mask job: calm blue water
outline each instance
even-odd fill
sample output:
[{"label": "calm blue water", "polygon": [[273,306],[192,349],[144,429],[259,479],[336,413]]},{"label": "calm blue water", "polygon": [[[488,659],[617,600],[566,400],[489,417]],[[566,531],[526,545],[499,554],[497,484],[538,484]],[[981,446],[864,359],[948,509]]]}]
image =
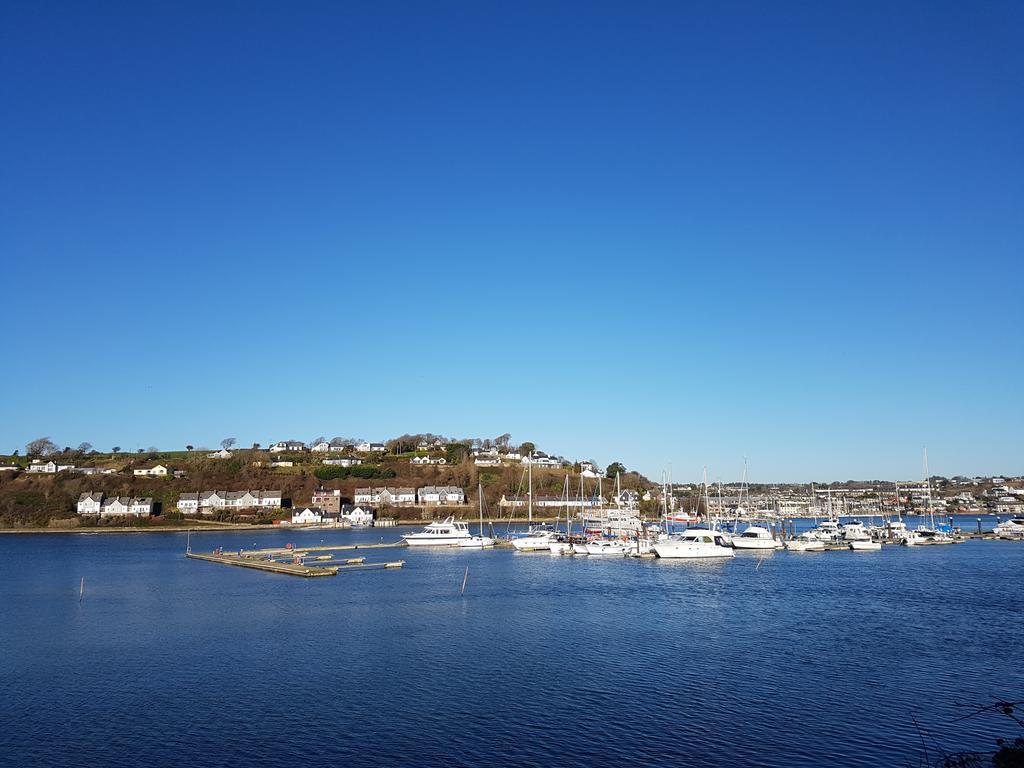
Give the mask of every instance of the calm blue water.
[{"label": "calm blue water", "polygon": [[[632,764],[807,766],[918,765],[921,754],[913,716],[945,747],[989,748],[995,735],[1016,735],[999,720],[951,721],[965,712],[955,705],[1024,696],[1022,668],[1024,544],[988,542],[920,549],[889,547],[880,552],[740,554],[731,562],[712,564],[483,552],[392,550],[368,553],[371,560],[405,558],[407,568],[308,580],[184,560],[184,535],[33,535],[0,537],[0,755],[11,765],[79,766],[200,765],[565,765]],[[307,542],[397,539],[400,531],[208,533],[192,538],[196,549]],[[458,595],[467,564],[470,570],[466,594]],[[78,602],[79,579],[85,576],[85,600]]]}]

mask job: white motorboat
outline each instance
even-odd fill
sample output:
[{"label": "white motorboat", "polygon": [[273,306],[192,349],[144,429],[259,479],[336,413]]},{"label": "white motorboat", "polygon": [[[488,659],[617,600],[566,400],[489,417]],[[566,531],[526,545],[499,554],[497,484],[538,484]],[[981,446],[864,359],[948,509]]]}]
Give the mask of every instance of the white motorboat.
[{"label": "white motorboat", "polygon": [[549,546],[549,549],[552,555],[570,555],[574,554],[573,549],[573,543],[569,540],[561,537],[556,540],[551,542]]},{"label": "white motorboat", "polygon": [[548,527],[536,527],[529,530],[523,535],[512,539],[511,543],[516,550],[524,552],[543,551],[550,551],[552,543],[556,543],[558,539],[557,534]]},{"label": "white motorboat", "polygon": [[861,541],[870,541],[871,537],[864,525],[861,521],[855,520],[840,526],[840,536],[842,540],[846,542]]},{"label": "white motorboat", "polygon": [[937,528],[933,528],[923,525],[916,529],[909,531],[901,543],[906,546],[915,546],[938,545],[952,544],[956,542],[951,533]]},{"label": "white motorboat", "polygon": [[756,550],[770,550],[781,549],[783,545],[782,541],[774,537],[770,530],[762,526],[751,525],[738,535],[732,537],[732,546],[737,549]]},{"label": "white motorboat", "polygon": [[993,528],[993,533],[999,537],[1014,538],[1024,538],[1024,517],[1019,517],[1006,520],[999,523]]},{"label": "white motorboat", "polygon": [[603,556],[607,555],[616,556],[623,556],[629,551],[629,547],[628,543],[622,541],[608,540],[595,540],[587,543],[586,547],[588,555],[594,555]]},{"label": "white motorboat", "polygon": [[849,549],[856,551],[877,551],[882,549],[882,545],[881,542],[861,539],[854,539],[849,542]]},{"label": "white motorboat", "polygon": [[457,546],[461,548],[486,548],[496,546],[496,540],[490,537],[474,535],[469,538],[459,541]]},{"label": "white motorboat", "polygon": [[821,539],[812,536],[808,536],[806,533],[792,539],[786,541],[784,544],[786,551],[803,552],[820,552],[825,551],[825,542]]},{"label": "white motorboat", "polygon": [[589,553],[586,542],[581,542],[577,541],[572,546],[572,553],[575,555],[588,555]]},{"label": "white motorboat", "polygon": [[657,542],[653,547],[654,552],[659,558],[672,559],[686,559],[735,557],[735,553],[733,549],[722,536],[720,532],[711,529],[693,528],[685,531],[678,535]]},{"label": "white motorboat", "polygon": [[455,546],[466,540],[472,538],[466,522],[456,522],[452,516],[441,522],[433,522],[429,524],[420,532],[401,536],[408,546]]},{"label": "white motorboat", "polygon": [[816,527],[800,535],[809,538],[813,538],[825,543],[831,543],[838,542],[841,537],[841,531],[837,520],[831,519],[821,521]]}]

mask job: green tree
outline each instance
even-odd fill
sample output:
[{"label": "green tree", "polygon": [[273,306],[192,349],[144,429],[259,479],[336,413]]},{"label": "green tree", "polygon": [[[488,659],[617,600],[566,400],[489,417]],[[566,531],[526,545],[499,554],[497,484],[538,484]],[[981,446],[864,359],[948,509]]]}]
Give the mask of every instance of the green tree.
[{"label": "green tree", "polygon": [[617,474],[623,474],[627,471],[625,466],[621,462],[615,462],[610,463],[606,469],[606,477],[613,477]]}]

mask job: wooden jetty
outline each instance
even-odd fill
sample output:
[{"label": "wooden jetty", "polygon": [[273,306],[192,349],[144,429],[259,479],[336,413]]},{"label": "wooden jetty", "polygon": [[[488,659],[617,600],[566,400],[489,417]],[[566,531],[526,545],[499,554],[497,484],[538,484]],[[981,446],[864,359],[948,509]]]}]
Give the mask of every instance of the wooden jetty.
[{"label": "wooden jetty", "polygon": [[209,553],[205,554],[188,552],[186,558],[255,569],[270,572],[306,577],[332,576],[337,574],[339,569],[337,566],[321,566],[313,567],[295,563],[285,563],[272,560],[247,558],[236,555],[228,555]]},{"label": "wooden jetty", "polygon": [[332,545],[314,545],[298,547],[284,547],[247,550],[240,550],[239,555],[243,557],[267,557],[304,556],[314,553],[358,550],[395,548],[408,546],[404,540],[389,542],[358,544]]},{"label": "wooden jetty", "polygon": [[344,571],[402,568],[405,564],[404,560],[385,562],[366,563],[364,558],[349,558],[337,560],[329,559],[325,561],[318,557],[313,558],[313,565],[307,565],[301,556],[296,556],[294,550],[285,550],[290,555],[295,556],[295,561],[279,561],[265,555],[261,557],[249,556],[244,554],[200,553],[186,552],[186,558],[259,570],[269,572],[305,577],[333,576]]}]

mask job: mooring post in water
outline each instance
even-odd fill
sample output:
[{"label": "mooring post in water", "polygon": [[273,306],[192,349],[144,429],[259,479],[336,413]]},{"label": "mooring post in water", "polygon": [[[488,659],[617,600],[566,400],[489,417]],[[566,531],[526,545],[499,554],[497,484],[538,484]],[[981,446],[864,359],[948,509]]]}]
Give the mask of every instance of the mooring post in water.
[{"label": "mooring post in water", "polygon": [[464,577],[461,590],[460,595],[464,594],[464,593],[468,579],[468,570],[469,572],[468,565],[465,570]]},{"label": "mooring post in water", "polygon": [[84,596],[84,577],[81,577],[80,586],[80,605],[82,602],[82,600]]},{"label": "mooring post in water", "polygon": [[980,535],[982,531],[981,524],[981,518],[977,518],[977,531]]}]

